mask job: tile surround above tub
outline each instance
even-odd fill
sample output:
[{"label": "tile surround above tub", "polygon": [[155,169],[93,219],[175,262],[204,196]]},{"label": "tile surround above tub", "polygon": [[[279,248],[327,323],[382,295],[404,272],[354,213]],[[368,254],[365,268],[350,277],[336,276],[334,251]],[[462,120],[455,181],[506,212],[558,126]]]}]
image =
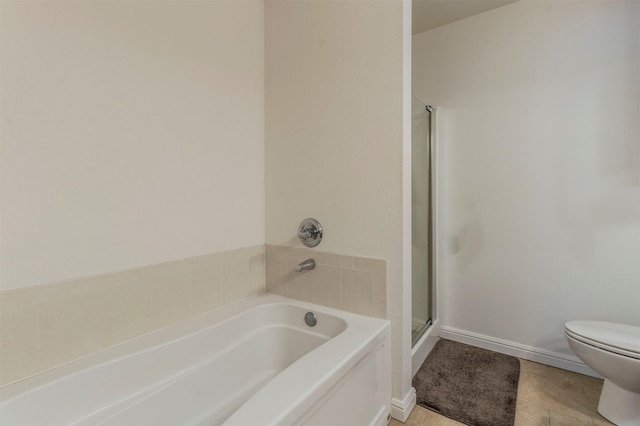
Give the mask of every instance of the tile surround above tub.
[{"label": "tile surround above tub", "polygon": [[175,261],[118,272],[2,292],[0,294],[0,385],[8,384],[55,367],[206,311],[265,292],[264,245],[256,246]]},{"label": "tile surround above tub", "polygon": [[[386,318],[386,260],[334,254],[310,249],[271,245],[266,245],[265,254],[266,280],[266,291],[355,313],[382,318]],[[307,258],[313,258],[316,262],[316,269],[309,271],[295,272],[295,266]]]}]

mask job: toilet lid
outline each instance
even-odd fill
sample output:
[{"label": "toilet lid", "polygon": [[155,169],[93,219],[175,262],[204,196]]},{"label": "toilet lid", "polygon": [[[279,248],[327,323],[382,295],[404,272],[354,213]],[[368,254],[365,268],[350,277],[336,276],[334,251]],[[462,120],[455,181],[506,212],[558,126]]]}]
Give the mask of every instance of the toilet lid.
[{"label": "toilet lid", "polygon": [[569,335],[588,344],[616,353],[636,358],[640,358],[640,327],[608,322],[579,320],[577,321],[570,321],[565,324],[565,329]]}]

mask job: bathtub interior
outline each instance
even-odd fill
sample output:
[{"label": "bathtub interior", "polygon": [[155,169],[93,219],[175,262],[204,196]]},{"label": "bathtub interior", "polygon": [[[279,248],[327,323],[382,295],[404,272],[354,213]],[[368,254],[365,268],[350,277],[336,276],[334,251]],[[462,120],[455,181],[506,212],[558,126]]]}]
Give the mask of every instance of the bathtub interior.
[{"label": "bathtub interior", "polygon": [[[87,418],[87,424],[95,424],[98,419],[102,425],[121,425],[125,424],[146,425],[163,425],[170,426],[178,424],[203,425],[220,425],[248,399],[267,383],[295,361],[328,340],[287,327],[268,327],[244,340],[233,348],[205,364],[172,378],[170,382],[157,387],[148,395],[144,395],[140,398],[133,397],[101,413],[102,420],[96,414]],[[160,407],[171,405],[174,409],[160,412],[157,416],[153,414]],[[295,342],[294,350],[283,349]],[[221,364],[229,368],[219,369]],[[212,383],[223,385],[212,387]]]},{"label": "bathtub interior", "polygon": [[[304,323],[305,308],[293,305],[274,303],[256,307],[219,322],[213,326],[180,336],[181,330],[176,330],[177,338],[161,343],[149,335],[144,348],[131,352],[131,347],[120,351],[129,354],[104,362],[98,359],[92,366],[41,384],[8,399],[2,398],[0,420],[2,424],[23,425],[39,424],[114,425],[130,424],[143,425],[174,425],[178,424],[219,425],[235,412],[243,403],[286,368],[326,342],[342,333],[347,327],[347,322],[336,316],[322,314],[316,327],[311,328]],[[131,341],[122,345],[139,346],[141,342]]]}]

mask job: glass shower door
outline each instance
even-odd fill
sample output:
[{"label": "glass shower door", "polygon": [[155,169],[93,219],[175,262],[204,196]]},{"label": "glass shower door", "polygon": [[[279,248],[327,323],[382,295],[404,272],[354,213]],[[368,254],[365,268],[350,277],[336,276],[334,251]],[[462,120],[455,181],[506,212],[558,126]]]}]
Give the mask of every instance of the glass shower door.
[{"label": "glass shower door", "polygon": [[431,278],[432,264],[431,242],[432,238],[432,221],[431,166],[431,109],[414,96],[412,96],[412,347],[426,331],[431,323],[432,315],[432,282]]}]

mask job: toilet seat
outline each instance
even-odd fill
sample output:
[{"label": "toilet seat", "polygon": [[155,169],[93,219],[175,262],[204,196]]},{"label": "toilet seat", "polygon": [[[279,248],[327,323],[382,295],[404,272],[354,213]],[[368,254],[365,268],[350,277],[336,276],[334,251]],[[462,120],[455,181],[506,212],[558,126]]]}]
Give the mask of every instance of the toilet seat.
[{"label": "toilet seat", "polygon": [[621,355],[637,359],[640,359],[640,327],[622,324],[599,321],[579,321],[568,321],[565,325],[565,334],[569,337],[595,347]]}]

